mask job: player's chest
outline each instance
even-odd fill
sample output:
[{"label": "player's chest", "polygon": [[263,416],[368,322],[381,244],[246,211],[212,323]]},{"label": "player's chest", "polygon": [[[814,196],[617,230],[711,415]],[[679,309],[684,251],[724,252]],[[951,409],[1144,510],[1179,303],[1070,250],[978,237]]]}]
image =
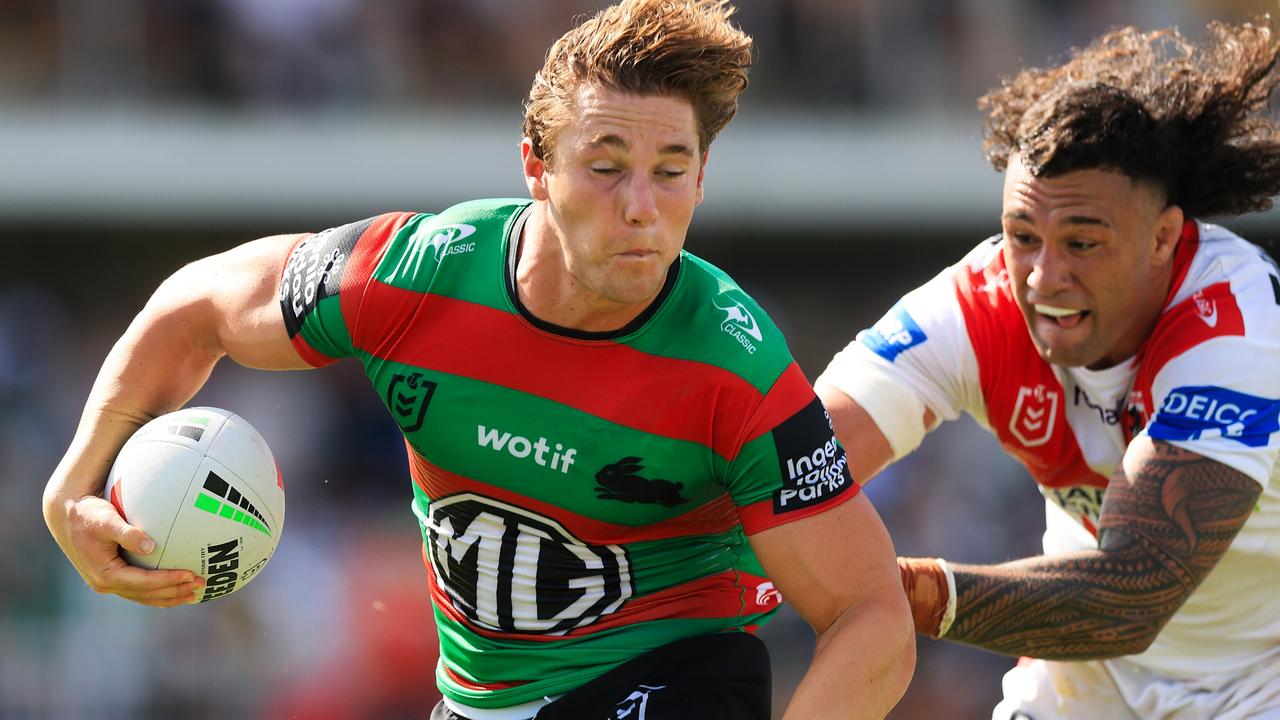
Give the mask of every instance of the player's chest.
[{"label": "player's chest", "polygon": [[1041,363],[1037,373],[1026,373],[1015,382],[992,384],[985,389],[989,427],[998,437],[1005,449],[1025,466],[1048,499],[1064,509],[1091,531],[1096,531],[1104,493],[1112,473],[1121,460],[1127,443],[1126,427],[1132,413],[1130,404],[1133,373],[1124,368],[1098,372],[1061,370]]},{"label": "player's chest", "polygon": [[518,504],[532,503],[623,525],[659,522],[686,512],[724,494],[717,480],[717,459],[708,445],[698,441],[703,431],[696,423],[712,424],[711,416],[657,378],[629,378],[627,387],[604,385],[587,387],[565,377],[574,392],[553,386],[557,378],[543,387],[515,378],[512,388],[495,378],[480,378],[417,367],[394,366],[371,375],[393,419],[398,423],[415,455],[414,480],[434,499],[468,491]]}]

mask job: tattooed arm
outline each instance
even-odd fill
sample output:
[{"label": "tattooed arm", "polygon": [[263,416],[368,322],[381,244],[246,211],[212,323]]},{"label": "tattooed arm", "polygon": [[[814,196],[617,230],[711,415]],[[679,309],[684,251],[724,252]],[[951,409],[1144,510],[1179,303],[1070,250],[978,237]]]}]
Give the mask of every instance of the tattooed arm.
[{"label": "tattooed arm", "polygon": [[1144,652],[1165,624],[1215,566],[1253,510],[1263,489],[1258,483],[1230,467],[1160,441],[1139,437],[1130,445],[1106,492],[1099,524],[1099,550],[1056,557],[1042,557],[990,566],[952,565],[957,599],[956,616],[946,638],[1005,654],[1064,660],[1098,659]]}]

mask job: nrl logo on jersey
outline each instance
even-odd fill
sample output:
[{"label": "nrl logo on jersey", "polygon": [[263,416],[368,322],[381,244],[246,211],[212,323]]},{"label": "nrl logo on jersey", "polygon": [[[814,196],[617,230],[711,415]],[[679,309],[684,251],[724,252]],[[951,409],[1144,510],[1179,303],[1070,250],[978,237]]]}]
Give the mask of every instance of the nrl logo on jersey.
[{"label": "nrl logo on jersey", "polygon": [[726,314],[720,326],[722,331],[735,339],[750,354],[755,354],[757,347],[755,343],[762,342],[763,338],[759,326],[751,312],[740,302],[728,298],[724,298],[725,305],[713,299],[713,306]]},{"label": "nrl logo on jersey", "polygon": [[1053,434],[1059,403],[1060,392],[1048,389],[1043,383],[1033,387],[1023,386],[1019,389],[1008,430],[1026,447],[1038,447],[1048,442]]},{"label": "nrl logo on jersey", "polygon": [[425,417],[425,413],[437,387],[437,383],[424,378],[422,373],[414,372],[407,375],[399,373],[394,374],[386,392],[386,403],[396,421],[405,433],[414,432],[422,427]]}]

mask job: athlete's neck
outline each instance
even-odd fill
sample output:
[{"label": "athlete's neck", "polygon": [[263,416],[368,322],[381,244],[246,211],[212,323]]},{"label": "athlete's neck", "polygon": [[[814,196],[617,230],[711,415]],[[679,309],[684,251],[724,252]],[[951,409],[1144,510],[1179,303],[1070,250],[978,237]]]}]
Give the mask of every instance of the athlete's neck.
[{"label": "athlete's neck", "polygon": [[554,227],[550,223],[543,204],[536,202],[520,236],[511,240],[518,243],[514,286],[519,300],[527,312],[542,321],[560,327],[588,332],[609,332],[624,328],[643,313],[661,292],[661,288],[648,297],[636,302],[620,302],[604,297],[588,288],[572,271]]}]

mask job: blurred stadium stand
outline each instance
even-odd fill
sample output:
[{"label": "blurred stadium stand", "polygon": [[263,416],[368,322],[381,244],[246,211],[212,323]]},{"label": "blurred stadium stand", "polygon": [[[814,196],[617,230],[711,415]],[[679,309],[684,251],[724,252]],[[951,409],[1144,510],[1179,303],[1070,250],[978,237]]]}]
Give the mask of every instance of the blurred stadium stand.
[{"label": "blurred stadium stand", "polygon": [[[263,374],[224,364],[194,402],[228,407],[250,418],[273,444],[289,486],[289,525],[268,571],[247,590],[210,605],[157,612],[88,591],[52,543],[37,511],[44,483],[71,437],[86,393],[103,356],[156,284],[182,263],[259,235],[314,230],[391,209],[433,210],[475,196],[524,195],[516,160],[521,101],[544,50],[574,16],[605,4],[583,0],[112,0],[0,0],[0,438],[0,718],[174,718],[423,719],[434,697],[434,640],[401,443],[357,369],[343,365],[313,374]],[[1000,177],[983,163],[975,97],[1025,62],[1039,65],[1117,24],[1178,25],[1193,36],[1210,17],[1235,21],[1272,8],[1273,2],[1189,0],[742,0],[738,20],[758,41],[758,62],[739,117],[715,143],[689,247],[739,278],[781,324],[803,369],[814,378],[834,352],[894,302],[997,228]],[[972,422],[935,432],[922,449],[867,487],[903,554],[944,554],[962,561],[996,561],[1038,552],[1042,502],[1029,481]],[[893,719],[987,718],[1011,659],[923,640],[915,681]],[[812,633],[786,612],[764,631],[775,657],[777,705],[781,710],[811,651]],[[1236,223],[1265,246],[1280,228],[1270,212]]]}]

